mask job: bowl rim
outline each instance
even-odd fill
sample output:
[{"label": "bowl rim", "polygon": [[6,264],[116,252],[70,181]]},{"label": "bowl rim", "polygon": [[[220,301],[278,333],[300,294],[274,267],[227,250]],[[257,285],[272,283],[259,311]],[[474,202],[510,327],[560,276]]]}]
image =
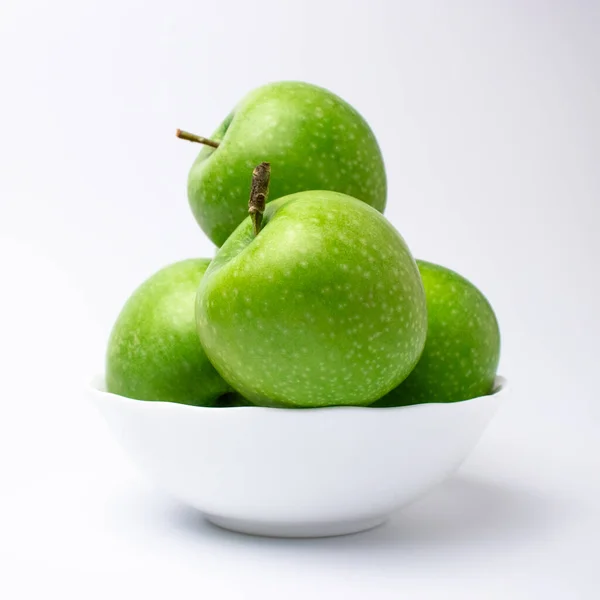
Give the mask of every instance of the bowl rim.
[{"label": "bowl rim", "polygon": [[88,383],[87,388],[94,396],[108,398],[121,403],[134,404],[156,410],[179,410],[206,411],[213,413],[238,413],[242,411],[250,411],[254,414],[261,413],[287,413],[304,414],[325,411],[347,412],[352,411],[388,411],[413,410],[426,406],[434,406],[441,410],[447,410],[451,407],[488,399],[496,399],[501,395],[505,395],[509,388],[507,379],[501,375],[496,375],[493,388],[490,394],[453,402],[427,402],[401,406],[382,407],[366,406],[337,406],[311,407],[293,410],[281,407],[244,406],[226,407],[202,406],[165,401],[135,399],[106,391],[104,373],[97,373]]}]

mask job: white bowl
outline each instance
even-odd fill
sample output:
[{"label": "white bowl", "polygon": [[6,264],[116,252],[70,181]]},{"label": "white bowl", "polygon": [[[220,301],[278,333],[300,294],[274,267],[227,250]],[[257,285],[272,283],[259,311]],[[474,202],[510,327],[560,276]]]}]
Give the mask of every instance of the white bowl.
[{"label": "white bowl", "polygon": [[433,403],[391,408],[339,407],[308,409],[285,409],[254,407],[208,408],[171,403],[133,400],[105,392],[103,378],[98,378],[91,389],[93,399],[118,439],[140,469],[174,497],[202,511],[208,520],[224,528],[252,534],[285,537],[316,537],[353,533],[371,528],[384,522],[391,512],[415,500],[454,472],[476,444],[506,392],[506,381],[499,376],[493,395],[447,404]]}]

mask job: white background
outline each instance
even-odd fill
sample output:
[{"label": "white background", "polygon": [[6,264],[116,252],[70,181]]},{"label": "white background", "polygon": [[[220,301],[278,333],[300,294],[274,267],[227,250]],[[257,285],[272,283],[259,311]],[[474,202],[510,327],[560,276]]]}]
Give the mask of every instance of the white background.
[{"label": "white background", "polygon": [[[527,598],[592,599],[600,597],[597,557],[600,552],[600,402],[596,390],[600,320],[597,315],[600,199],[600,9],[594,1],[516,0],[497,2],[310,1],[172,0],[168,2],[4,0],[0,6],[0,345],[2,384],[0,427],[0,596],[4,598],[398,598]],[[328,87],[350,101],[371,122],[383,149],[389,175],[388,215],[417,256],[453,267],[481,287],[495,307],[504,333],[501,372],[509,378],[513,392],[470,459],[455,478],[381,528],[365,534],[317,541],[268,540],[226,533],[204,524],[197,514],[173,502],[139,478],[84,397],[89,376],[102,368],[104,345],[113,320],[132,289],[161,266],[184,257],[212,255],[213,249],[196,225],[187,206],[185,177],[198,149],[173,137],[177,126],[208,135],[248,89],[278,79],[302,79]]]}]

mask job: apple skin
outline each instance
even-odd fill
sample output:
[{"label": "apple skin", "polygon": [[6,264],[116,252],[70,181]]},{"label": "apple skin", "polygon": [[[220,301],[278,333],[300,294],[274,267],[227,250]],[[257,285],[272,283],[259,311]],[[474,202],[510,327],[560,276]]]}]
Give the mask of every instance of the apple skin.
[{"label": "apple skin", "polygon": [[208,237],[219,247],[247,215],[248,192],[253,168],[263,161],[271,162],[272,177],[269,195],[270,201],[296,192],[310,190],[332,190],[351,195],[383,212],[386,203],[387,185],[383,158],[374,134],[360,114],[342,99],[325,89],[307,83],[286,81],[265,85],[249,93],[233,110],[210,138],[220,143],[219,149],[204,145],[190,171],[188,178],[188,199],[195,218]]},{"label": "apple skin", "polygon": [[196,314],[201,342],[211,362],[231,386],[255,405],[286,407],[318,407],[336,405],[369,405],[403,381],[417,362],[425,342],[427,321],[424,291],[416,264],[402,237],[377,210],[358,200],[332,191],[309,191],[291,195],[267,204],[262,229],[255,238],[250,218],[244,220],[218,252],[202,280],[197,295]]},{"label": "apple skin", "polygon": [[139,286],[125,304],[114,325],[110,335],[106,357],[106,385],[109,392],[135,399],[163,401],[206,406],[214,405],[219,397],[231,389],[212,366],[202,348],[198,337],[195,319],[195,299],[197,288],[211,261],[204,259],[189,259],[172,264],[160,270]]},{"label": "apple skin", "polygon": [[417,260],[425,290],[428,314],[428,333],[424,351],[416,367],[404,382],[374,404],[375,407],[396,406],[433,402],[455,402],[490,394],[493,388],[500,356],[500,333],[495,313],[485,296],[470,282],[452,270],[421,260]]}]

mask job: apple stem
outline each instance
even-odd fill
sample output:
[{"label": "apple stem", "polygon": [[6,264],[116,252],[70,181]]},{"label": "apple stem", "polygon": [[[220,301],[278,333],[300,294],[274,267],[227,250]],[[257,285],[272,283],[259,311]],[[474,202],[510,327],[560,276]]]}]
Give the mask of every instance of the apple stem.
[{"label": "apple stem", "polygon": [[250,197],[248,205],[249,209],[249,213],[252,219],[254,235],[257,236],[260,231],[268,193],[270,177],[270,162],[263,162],[255,167],[252,174],[252,179]]},{"label": "apple stem", "polygon": [[219,142],[200,136],[188,132],[177,128],[176,136],[181,139],[210,146],[215,148],[219,148]]}]

